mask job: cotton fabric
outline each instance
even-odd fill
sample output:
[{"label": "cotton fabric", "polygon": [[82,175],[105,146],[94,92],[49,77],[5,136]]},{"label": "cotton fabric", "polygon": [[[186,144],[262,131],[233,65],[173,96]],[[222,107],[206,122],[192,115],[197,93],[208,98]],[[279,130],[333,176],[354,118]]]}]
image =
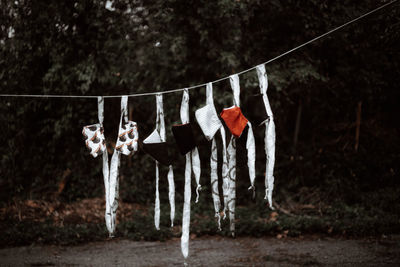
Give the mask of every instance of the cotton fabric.
[{"label": "cotton fabric", "polygon": [[256,67],[259,82],[260,92],[262,94],[265,108],[267,114],[269,118],[265,122],[265,136],[264,141],[265,147],[266,161],[265,184],[265,199],[267,199],[271,209],[274,209],[272,202],[272,195],[274,187],[274,178],[273,173],[275,161],[275,141],[276,137],[275,130],[275,125],[271,108],[267,94],[268,84],[268,79],[265,68],[265,64],[261,64]]}]

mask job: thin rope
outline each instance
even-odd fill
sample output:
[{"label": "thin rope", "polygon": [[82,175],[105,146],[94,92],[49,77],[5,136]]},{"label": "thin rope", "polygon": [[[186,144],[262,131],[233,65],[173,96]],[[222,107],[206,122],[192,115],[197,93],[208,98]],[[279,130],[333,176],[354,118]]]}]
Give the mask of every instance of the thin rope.
[{"label": "thin rope", "polygon": [[0,94],[1,97],[24,97],[43,98],[97,98],[100,96],[86,95],[88,96],[82,95],[36,95],[24,94],[20,95],[10,94]]},{"label": "thin rope", "polygon": [[[246,73],[254,69],[259,65],[266,65],[297,50],[324,37],[349,25],[359,20],[380,10],[388,6],[397,2],[399,0],[394,0],[370,11],[329,31],[314,38],[298,46],[262,63],[237,73],[235,74],[240,75]],[[206,83],[200,84],[188,87],[156,92],[141,93],[125,95],[116,95],[102,96],[105,98],[118,98],[124,96],[133,97],[148,96],[160,94],[165,94],[183,91],[183,90],[187,89],[189,90],[201,87],[205,87],[208,82]],[[38,97],[61,98],[96,98],[100,96],[97,96],[59,95],[33,95],[25,94],[21,95],[7,94],[0,94],[0,97]],[[210,83],[217,83],[226,80],[231,76],[227,76],[213,81]]]}]

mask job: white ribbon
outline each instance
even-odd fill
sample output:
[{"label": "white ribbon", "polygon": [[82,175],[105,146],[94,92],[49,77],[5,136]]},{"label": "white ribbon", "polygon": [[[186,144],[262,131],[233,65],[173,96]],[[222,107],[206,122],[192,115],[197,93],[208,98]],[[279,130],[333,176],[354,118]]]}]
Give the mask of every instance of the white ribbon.
[{"label": "white ribbon", "polygon": [[160,208],[159,189],[159,163],[160,162],[156,161],[156,183],[155,202],[155,211],[154,220],[155,226],[157,230],[160,230],[160,226],[159,228],[160,222]]},{"label": "white ribbon", "polygon": [[[108,160],[108,153],[106,149],[103,154],[103,173],[105,189],[106,201],[106,206],[105,219],[107,228],[109,232],[110,237],[112,237],[115,231],[116,221],[116,212],[118,207],[119,193],[119,181],[118,174],[120,163],[120,153],[116,150],[114,150],[111,160],[110,166]],[[121,114],[120,126],[121,128],[122,118],[124,116],[127,122],[127,105],[128,97],[124,95],[121,99]],[[104,100],[101,96],[98,99],[98,115],[101,126],[104,119]]]},{"label": "white ribbon", "polygon": [[233,237],[235,234],[235,212],[236,190],[236,155],[236,140],[232,134],[229,144],[227,148],[228,166],[229,167],[228,176],[229,179],[228,184],[228,196],[227,209],[229,214],[230,226],[230,230]]},{"label": "white ribbon", "polygon": [[[212,83],[208,83],[206,86],[206,104],[210,110],[209,114],[214,114],[214,123],[210,124],[209,127],[215,127],[217,131],[219,128],[223,144],[223,150],[222,154],[223,160],[222,173],[223,185],[224,207],[224,218],[226,218],[226,214],[228,199],[228,165],[226,149],[226,140],[224,127],[222,125],[216,114],[213,97],[213,90]],[[221,206],[218,185],[218,172],[217,174],[218,167],[217,148],[216,143],[215,136],[212,136],[211,140],[212,140],[211,148],[210,165],[211,172],[210,172],[213,203],[214,203],[215,217],[218,218],[218,229],[221,230],[220,217],[220,212]]]},{"label": "white ribbon", "polygon": [[[162,94],[157,94],[156,97],[157,112],[156,123],[156,130],[159,134],[162,143],[166,141],[166,136],[164,116],[163,109],[163,99]],[[173,168],[170,164],[167,178],[168,178],[169,194],[170,212],[171,226],[172,228],[175,215],[175,192],[174,177]],[[154,221],[156,229],[159,230],[160,220],[160,210],[159,187],[159,164],[156,160],[156,187],[155,206],[155,210]]]},{"label": "white ribbon", "polygon": [[261,64],[256,67],[257,74],[259,79],[260,93],[262,94],[267,114],[270,118],[265,121],[265,137],[264,141],[265,145],[266,161],[265,190],[266,192],[265,199],[268,199],[269,205],[271,209],[274,209],[272,203],[272,196],[274,185],[274,178],[273,174],[275,159],[275,139],[276,141],[275,127],[272,110],[267,95],[268,83],[268,79],[265,68],[265,64]]},{"label": "white ribbon", "polygon": [[172,164],[171,166],[170,164],[167,178],[168,178],[169,197],[170,209],[170,214],[171,226],[172,228],[174,224],[175,210],[175,191],[174,176]]},{"label": "white ribbon", "polygon": [[[235,198],[236,194],[235,190],[236,176],[236,141],[232,135],[230,142],[228,146],[229,178],[229,184],[228,205],[230,221],[230,229],[233,236],[235,229],[234,219],[235,207]],[[251,186],[250,185],[249,189],[253,189],[253,198],[255,194],[255,188],[254,184],[255,176],[255,141],[251,123],[248,121],[248,130],[246,146],[248,159],[247,166],[248,164],[250,182]],[[234,105],[240,107],[240,87],[239,76],[236,74],[230,76],[230,84],[233,92],[234,100]]]},{"label": "white ribbon", "polygon": [[247,163],[249,171],[249,175],[251,186],[247,189],[251,190],[252,188],[253,192],[253,199],[255,196],[255,187],[254,183],[255,179],[255,157],[256,159],[255,150],[255,141],[251,123],[249,122],[248,121],[248,126],[249,126],[247,139],[246,146],[248,159],[248,163]]},{"label": "white ribbon", "polygon": [[191,159],[190,152],[186,154],[185,176],[184,195],[183,215],[182,222],[181,250],[186,262],[189,252],[189,244],[190,212],[191,190]]},{"label": "white ribbon", "polygon": [[[201,189],[200,180],[201,171],[200,164],[200,159],[197,147],[195,147],[191,152],[192,168],[195,178],[197,187],[196,188],[196,201],[194,202],[198,203],[199,195],[199,190]],[[180,111],[180,115],[182,124],[186,124],[190,122],[189,113],[189,94],[187,89],[185,89],[183,93]]]},{"label": "white ribbon", "polygon": [[[188,256],[189,250],[189,243],[190,221],[190,211],[191,189],[191,174],[193,170],[197,186],[196,189],[197,198],[196,196],[196,203],[198,202],[199,194],[199,190],[201,189],[200,180],[201,170],[200,163],[200,159],[197,147],[194,148],[194,149],[186,154],[185,177],[184,205],[183,210],[182,229],[181,244],[181,248],[185,261]],[[184,89],[183,95],[181,104],[180,113],[181,120],[183,124],[189,123],[189,94],[187,89]]]}]

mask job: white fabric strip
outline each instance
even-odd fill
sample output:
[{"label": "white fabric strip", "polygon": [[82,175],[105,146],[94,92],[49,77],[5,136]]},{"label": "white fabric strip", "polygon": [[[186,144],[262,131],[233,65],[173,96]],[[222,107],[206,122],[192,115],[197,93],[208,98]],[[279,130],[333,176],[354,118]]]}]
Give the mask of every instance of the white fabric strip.
[{"label": "white fabric strip", "polygon": [[[201,189],[200,180],[201,173],[200,160],[198,150],[196,146],[191,152],[192,167],[196,182],[197,187],[196,188],[196,203],[198,202],[199,196],[199,190]],[[180,114],[182,124],[186,124],[190,122],[189,111],[189,94],[188,90],[184,90],[181,103]]]},{"label": "white fabric strip", "polygon": [[[232,134],[231,138],[227,148],[227,153],[229,170],[228,195],[228,202],[227,207],[229,216],[230,224],[230,229],[232,236],[235,236],[235,213],[236,191],[236,140]],[[230,83],[233,93],[234,98],[233,102],[235,106],[240,106],[240,84],[238,75],[230,75]]]},{"label": "white fabric strip", "polygon": [[121,99],[121,116],[123,116],[126,123],[127,121],[128,123],[128,114],[127,107],[128,97],[126,96],[122,96]]},{"label": "white fabric strip", "polygon": [[192,169],[195,177],[196,185],[196,199],[195,203],[198,203],[199,197],[199,191],[201,190],[200,179],[201,173],[200,160],[199,153],[197,147],[196,147],[189,153],[191,153],[192,165]]},{"label": "white fabric strip", "polygon": [[[156,130],[159,132],[160,136],[162,142],[165,142],[166,136],[165,131],[165,127],[163,109],[163,98],[161,94],[157,94],[159,95],[156,95],[156,109],[157,113],[156,118]],[[155,211],[154,218],[155,228],[160,231],[159,223],[160,225],[160,209],[159,188],[159,164],[157,160],[156,163],[156,182],[155,203]]]},{"label": "white fabric strip", "polygon": [[[107,228],[109,232],[110,237],[113,237],[115,231],[116,225],[116,212],[118,207],[119,195],[119,182],[118,173],[120,165],[120,153],[116,150],[114,150],[111,160],[110,166],[108,160],[108,153],[106,148],[103,154],[103,173],[105,189],[106,201],[106,206],[105,219]],[[98,98],[98,105],[99,113],[98,115],[101,126],[104,119],[104,101],[102,98]],[[127,103],[128,97],[124,95],[121,99],[121,115],[120,126],[121,128],[122,118],[127,112]]]},{"label": "white fabric strip", "polygon": [[[191,190],[191,174],[193,170],[197,186],[196,189],[197,196],[196,199],[197,204],[199,196],[199,191],[201,187],[200,182],[201,169],[200,164],[200,160],[198,150],[196,146],[194,149],[186,154],[185,177],[184,205],[183,210],[182,226],[181,247],[182,253],[185,259],[185,266],[189,251],[189,243],[190,221],[190,212]],[[188,90],[184,90],[181,103],[180,114],[181,120],[183,124],[189,123],[190,120],[189,115],[189,95]]]},{"label": "white fabric strip", "polygon": [[266,143],[265,147],[265,151],[267,156],[266,167],[266,178],[265,182],[266,192],[265,198],[268,199],[269,205],[271,209],[275,209],[274,208],[272,204],[272,195],[274,187],[274,178],[273,174],[275,159],[275,138],[276,140],[275,127],[274,121],[272,118],[266,125],[265,143]]},{"label": "white fabric strip", "polygon": [[240,85],[239,78],[237,74],[235,74],[230,76],[230,84],[233,91],[234,99],[234,105],[240,107]]},{"label": "white fabric strip", "polygon": [[103,153],[103,174],[105,190],[105,195],[106,207],[105,216],[106,226],[108,231],[111,237],[112,229],[112,218],[110,200],[110,192],[109,172],[108,159],[108,155],[107,148]]},{"label": "white fabric strip", "polygon": [[157,160],[156,163],[156,190],[155,195],[156,193],[155,200],[155,213],[154,218],[155,228],[158,230],[160,230],[160,226],[159,228],[160,222],[160,208],[159,189],[159,164]]},{"label": "white fabric strip", "polygon": [[104,98],[102,97],[98,97],[98,117],[100,125],[102,126],[104,119]]},{"label": "white fabric strip", "polygon": [[[103,153],[103,169],[102,167],[105,190],[105,203],[106,201],[105,220],[107,229],[110,235],[112,235],[112,217],[110,201],[110,189],[109,174],[108,155],[107,148]],[[100,125],[102,126],[104,119],[104,98],[100,97],[98,97],[98,117]]]},{"label": "white fabric strip", "polygon": [[222,175],[223,187],[222,185],[223,193],[224,207],[223,211],[224,215],[224,220],[226,217],[228,207],[229,189],[229,170],[228,159],[226,141],[226,136],[224,127],[221,127],[220,130],[223,146],[222,157],[223,155]]},{"label": "white fabric strip", "polygon": [[160,135],[162,143],[166,141],[165,122],[164,120],[163,103],[163,98],[162,94],[158,94],[156,95],[157,113],[156,124],[156,128]]},{"label": "white fabric strip", "polygon": [[268,199],[269,205],[271,209],[274,209],[272,203],[272,196],[274,185],[274,178],[273,174],[275,159],[275,143],[276,139],[275,126],[273,115],[267,95],[268,83],[268,79],[265,68],[264,64],[256,66],[257,75],[259,80],[260,92],[262,94],[267,114],[269,117],[269,119],[265,121],[265,137],[264,141],[265,145],[266,161],[265,188],[266,193],[265,195],[265,199]]},{"label": "white fabric strip", "polygon": [[186,264],[186,260],[188,256],[189,252],[189,241],[190,219],[190,212],[191,190],[191,156],[189,151],[186,155],[185,175],[184,198],[183,212],[182,225],[181,248],[182,253],[185,259],[185,266]]},{"label": "white fabric strip", "polygon": [[215,138],[213,136],[211,148],[210,167],[211,171],[210,175],[211,179],[211,187],[213,202],[214,204],[215,216],[218,220],[218,228],[221,232],[220,213],[220,205],[221,205],[220,201],[218,185],[218,174],[217,170],[218,164],[217,148]]},{"label": "white fabric strip", "polygon": [[[223,183],[224,213],[224,219],[226,218],[226,214],[228,199],[228,170],[226,150],[226,142],[225,131],[223,126],[217,115],[214,104],[213,95],[213,90],[212,83],[208,83],[206,86],[206,103],[212,111],[211,113],[214,114],[214,122],[213,127],[220,130],[220,132],[223,144],[222,148],[223,150],[223,158],[222,175]],[[217,171],[218,167],[217,154],[216,154],[214,163],[210,165],[211,169],[211,183],[213,184],[212,189],[212,194],[214,205],[214,209],[216,213],[216,217],[218,218],[218,224],[219,230],[221,230],[220,223],[220,199],[218,187],[218,176]],[[210,161],[211,163],[213,160],[213,154],[214,149],[212,143],[212,148],[211,152]],[[213,142],[215,142],[214,136],[212,137]],[[215,147],[216,150],[216,143],[214,143]]]},{"label": "white fabric strip", "polygon": [[248,121],[248,126],[249,126],[247,139],[246,146],[247,151],[248,161],[249,176],[251,185],[248,189],[253,191],[253,199],[255,196],[255,187],[254,183],[255,179],[255,157],[256,159],[255,150],[255,141],[251,123],[249,122]]},{"label": "white fabric strip", "polygon": [[228,200],[227,207],[229,215],[230,225],[230,230],[232,234],[232,236],[235,236],[235,212],[236,190],[236,155],[236,140],[232,134],[227,150],[228,161],[229,167],[229,171],[228,178],[229,176],[228,193]]},{"label": "white fabric strip", "polygon": [[110,234],[113,236],[116,226],[116,212],[118,207],[119,193],[119,185],[118,172],[120,160],[120,153],[117,151],[115,149],[113,155],[111,159],[110,169],[109,188],[110,186],[109,193],[109,201],[111,208],[111,227],[112,231]]},{"label": "white fabric strip", "polygon": [[170,209],[170,213],[171,227],[175,226],[174,225],[175,209],[175,191],[174,176],[173,169],[172,165],[169,166],[168,177],[169,195]]},{"label": "white fabric strip", "polygon": [[[232,235],[234,235],[235,227],[234,223],[235,203],[236,191],[235,193],[236,171],[236,143],[234,137],[232,136],[230,143],[228,146],[229,151],[228,152],[229,172],[234,174],[234,178],[232,174],[229,175],[230,180],[229,184],[228,205],[229,210],[230,220]],[[255,176],[255,141],[251,123],[248,121],[248,132],[246,145],[248,160],[247,164],[249,172],[250,184],[251,184],[249,188],[253,190],[253,198],[255,195],[255,188],[254,184]],[[230,82],[234,97],[234,105],[240,107],[240,85],[239,78],[237,74],[230,76]]]}]

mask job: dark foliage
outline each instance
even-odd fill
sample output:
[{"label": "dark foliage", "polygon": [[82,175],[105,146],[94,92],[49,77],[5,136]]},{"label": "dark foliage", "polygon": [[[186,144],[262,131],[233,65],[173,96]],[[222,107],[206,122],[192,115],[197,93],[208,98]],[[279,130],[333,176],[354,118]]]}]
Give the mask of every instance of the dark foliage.
[{"label": "dark foliage", "polygon": [[[114,95],[168,90],[202,83],[232,74],[265,61],[380,5],[386,1],[352,1],[345,4],[328,1],[273,0],[269,1],[186,1],[178,0],[158,1],[115,1],[111,10],[105,8],[106,1],[93,0],[89,1],[6,1],[0,1],[0,92],[14,94]],[[368,211],[378,209],[391,214],[399,214],[399,205],[385,205],[399,195],[400,135],[397,118],[400,113],[400,65],[400,7],[398,3],[266,66],[269,79],[269,96],[277,124],[276,195],[277,203],[308,202],[307,195],[298,194],[304,187],[319,192],[320,201],[331,205],[359,207]],[[1,140],[0,145],[0,198],[4,205],[16,197],[24,199],[51,199],[62,183],[65,187],[57,198],[67,202],[85,198],[103,196],[103,187],[100,158],[93,159],[86,150],[81,135],[81,127],[97,122],[97,108],[95,99],[53,99],[0,97]],[[152,205],[154,197],[154,161],[140,151],[132,157],[121,157],[121,196],[124,201]],[[129,106],[132,111],[132,119],[138,122],[141,136],[146,136],[155,126],[155,98],[149,97],[130,98]],[[194,128],[201,156],[204,211],[212,208],[209,186],[209,162],[210,144],[201,136],[199,128]],[[244,140],[240,140],[238,151],[238,205],[251,205],[251,194],[247,192],[248,182]],[[105,100],[105,134],[110,147],[116,139],[119,120],[119,98]],[[255,128],[257,151],[257,200],[262,201],[264,168],[263,129]],[[180,93],[165,95],[164,101],[168,138],[173,138],[169,127],[179,120]],[[251,108],[251,96],[258,91],[257,74],[253,71],[241,76],[241,102]],[[226,80],[213,86],[217,111],[233,103],[229,84]],[[184,158],[174,164],[178,203],[182,202]],[[205,102],[205,88],[191,90],[191,113]],[[162,169],[160,181],[162,204],[167,205],[166,169]],[[359,103],[361,114],[360,138],[356,140],[356,116]],[[301,228],[301,222],[293,222],[294,229]],[[66,178],[62,175],[69,169],[72,173]],[[300,129],[296,135],[296,121]],[[338,208],[337,215],[344,211]],[[249,108],[247,112],[258,112]],[[127,230],[135,226],[126,225]]]}]

